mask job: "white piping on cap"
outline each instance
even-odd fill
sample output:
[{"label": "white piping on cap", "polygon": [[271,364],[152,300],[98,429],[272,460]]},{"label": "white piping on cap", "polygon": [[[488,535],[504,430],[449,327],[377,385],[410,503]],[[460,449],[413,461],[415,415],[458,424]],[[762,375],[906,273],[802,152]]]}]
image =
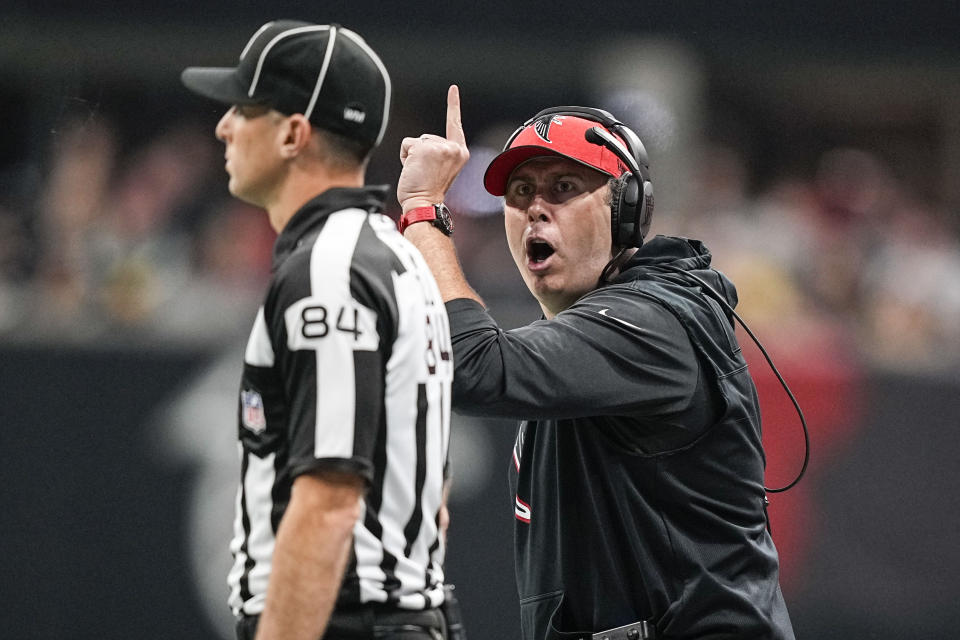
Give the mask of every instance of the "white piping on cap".
[{"label": "white piping on cap", "polygon": [[242,61],[258,37],[262,33],[273,25],[275,21],[272,21],[265,24],[259,29],[255,33],[250,39],[244,48],[240,55],[240,60]]},{"label": "white piping on cap", "polygon": [[251,99],[254,95],[261,71],[267,55],[274,45],[281,40],[288,37],[302,33],[306,33],[314,31],[322,31],[330,29],[329,25],[313,25],[301,27],[293,28],[283,32],[274,37],[264,48],[260,55],[252,82],[248,94]]},{"label": "white piping on cap", "polygon": [[333,52],[337,34],[337,29],[331,26],[324,58],[315,86],[314,90],[304,115],[309,121],[315,105],[326,75]]},{"label": "white piping on cap", "polygon": [[341,33],[355,42],[372,60],[381,72],[385,85],[385,97],[380,130],[374,144],[376,145],[380,143],[384,135],[388,121],[389,108],[391,97],[391,84],[389,75],[381,60],[359,35],[352,31],[344,28]]}]

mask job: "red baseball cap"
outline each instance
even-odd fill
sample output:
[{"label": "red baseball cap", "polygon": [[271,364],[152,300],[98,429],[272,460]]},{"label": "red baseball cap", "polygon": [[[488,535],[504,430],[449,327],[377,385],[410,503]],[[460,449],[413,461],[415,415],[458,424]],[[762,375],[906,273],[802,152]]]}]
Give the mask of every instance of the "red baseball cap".
[{"label": "red baseball cap", "polygon": [[593,127],[605,128],[598,122],[570,115],[546,115],[523,127],[508,144],[508,148],[494,158],[487,168],[483,180],[486,191],[496,196],[504,195],[509,177],[518,166],[535,157],[550,156],[565,157],[614,177],[618,177],[629,170],[616,155],[604,146],[588,142],[585,137],[586,131]]}]

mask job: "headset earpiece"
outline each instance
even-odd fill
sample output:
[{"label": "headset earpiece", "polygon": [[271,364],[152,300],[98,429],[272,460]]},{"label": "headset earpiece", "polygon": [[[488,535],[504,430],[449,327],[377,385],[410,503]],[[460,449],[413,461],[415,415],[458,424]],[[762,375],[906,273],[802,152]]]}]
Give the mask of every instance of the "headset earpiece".
[{"label": "headset earpiece", "polygon": [[647,237],[652,220],[652,215],[655,203],[652,183],[648,179],[643,186],[643,207],[640,218],[640,234],[641,240]]},{"label": "headset earpiece", "polygon": [[626,173],[611,182],[611,232],[614,244],[618,246],[638,246],[635,242],[637,227],[637,205],[639,201],[639,190],[637,181],[633,173]]}]

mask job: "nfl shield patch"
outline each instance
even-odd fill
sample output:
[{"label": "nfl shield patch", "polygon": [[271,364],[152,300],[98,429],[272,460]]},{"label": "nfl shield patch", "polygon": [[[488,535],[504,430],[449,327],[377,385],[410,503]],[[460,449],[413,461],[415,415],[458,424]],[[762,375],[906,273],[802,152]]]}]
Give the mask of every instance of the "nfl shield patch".
[{"label": "nfl shield patch", "polygon": [[241,390],[241,418],[243,426],[257,433],[263,432],[266,427],[266,420],[262,397],[259,392],[250,390]]}]

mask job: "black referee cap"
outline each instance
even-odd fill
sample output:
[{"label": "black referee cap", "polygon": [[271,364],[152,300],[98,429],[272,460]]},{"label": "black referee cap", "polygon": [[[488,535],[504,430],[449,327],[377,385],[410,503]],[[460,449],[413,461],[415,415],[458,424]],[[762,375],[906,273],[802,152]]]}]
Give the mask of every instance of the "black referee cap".
[{"label": "black referee cap", "polygon": [[189,67],[182,72],[181,78],[186,87],[199,94],[226,104],[252,104],[268,106],[287,115],[301,113],[319,127],[374,147],[382,140],[388,120],[391,96],[391,84],[388,72],[378,56],[357,33],[335,24],[319,25],[294,20],[277,20],[261,26],[248,41],[235,68]]}]

